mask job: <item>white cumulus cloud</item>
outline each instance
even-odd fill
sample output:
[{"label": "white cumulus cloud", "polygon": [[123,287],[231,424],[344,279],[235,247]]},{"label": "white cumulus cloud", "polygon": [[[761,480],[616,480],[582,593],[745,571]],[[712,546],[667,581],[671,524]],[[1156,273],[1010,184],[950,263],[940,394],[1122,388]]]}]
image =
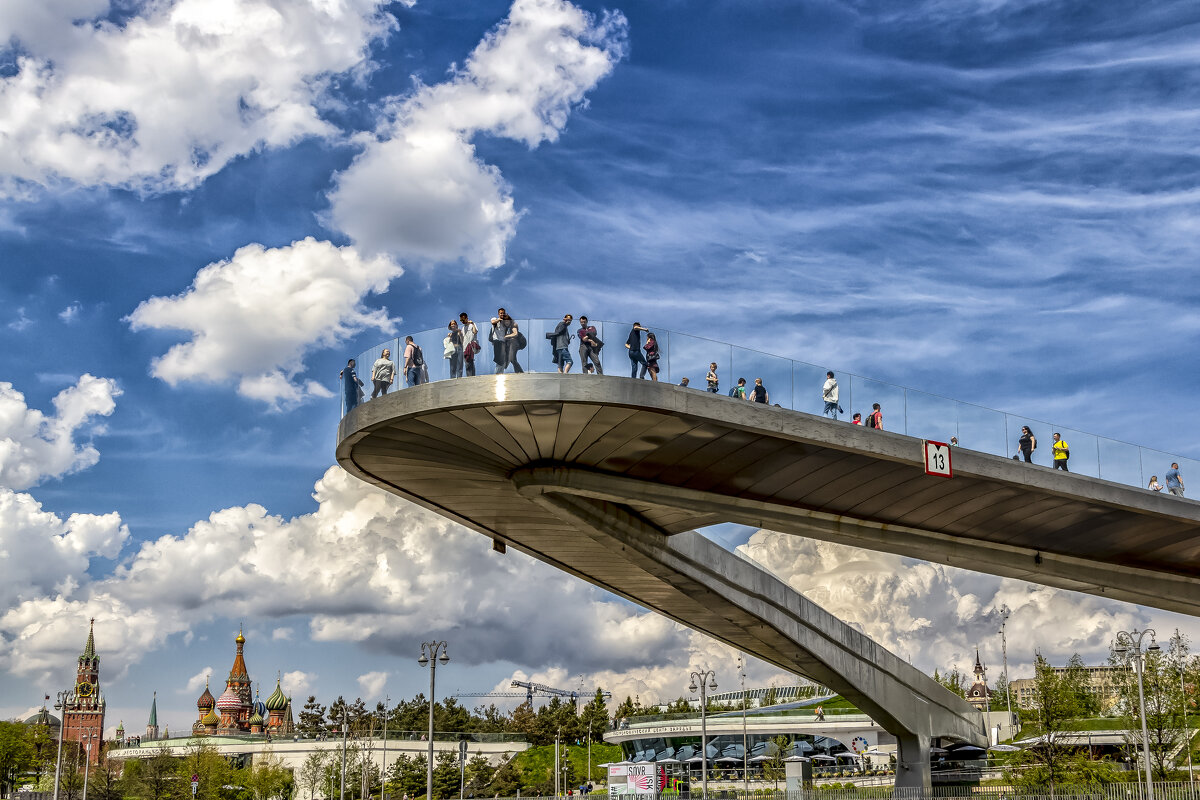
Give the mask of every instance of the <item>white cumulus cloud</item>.
[{"label": "white cumulus cloud", "polygon": [[478,271],[501,265],[518,219],[509,187],[497,169],[477,158],[471,139],[482,132],[514,139],[533,147],[556,139],[565,126],[572,108],[582,103],[587,92],[609,73],[623,54],[627,23],[618,12],[598,19],[564,0],[515,0],[505,21],[479,44],[461,67],[444,83],[421,87],[411,96],[395,104],[389,120],[345,172],[338,175],[331,197],[331,220],[368,252],[389,252],[405,260],[420,263],[459,261]]},{"label": "white cumulus cloud", "polygon": [[158,329],[187,331],[191,339],[175,345],[153,362],[151,373],[174,386],[185,381],[236,382],[239,394],[277,407],[296,404],[311,396],[328,397],[331,392],[315,382],[297,380],[308,351],[334,346],[371,327],[390,334],[396,325],[384,309],[368,308],[362,303],[365,294],[384,292],[391,280],[401,274],[401,268],[386,257],[363,258],[353,247],[340,247],[309,237],[285,247],[267,248],[255,243],[238,249],[231,259],[201,268],[189,289],[173,297],[153,297],[141,303],[127,318],[133,330]]},{"label": "white cumulus cloud", "polygon": [[369,700],[380,697],[388,677],[387,671],[372,671],[359,676],[356,679],[362,691],[362,696]]},{"label": "white cumulus cloud", "polygon": [[112,3],[101,0],[9,0],[0,11],[0,41],[15,44],[16,73],[0,78],[0,190],[64,180],[85,185],[119,185],[152,191],[192,187],[236,157],[262,147],[286,147],[302,137],[336,132],[318,113],[329,77],[366,68],[369,46],[395,26],[383,0],[144,0],[120,4],[133,15],[119,23],[106,20]]},{"label": "white cumulus cloud", "polygon": [[180,691],[188,694],[201,691],[203,687],[208,684],[215,669],[211,666],[206,666],[199,672],[189,678],[184,688]]},{"label": "white cumulus cloud", "polygon": [[290,696],[300,695],[309,692],[317,676],[315,673],[296,670],[283,673],[281,680],[281,685],[284,691]]},{"label": "white cumulus cloud", "polygon": [[100,455],[93,445],[76,442],[76,434],[95,428],[94,417],[111,415],[121,391],[113,380],[85,374],[72,386],[59,393],[52,401],[55,411],[53,417],[27,406],[24,395],[7,382],[0,382],[0,486],[12,489],[25,489],[51,477],[57,477],[87,468],[98,461]]}]

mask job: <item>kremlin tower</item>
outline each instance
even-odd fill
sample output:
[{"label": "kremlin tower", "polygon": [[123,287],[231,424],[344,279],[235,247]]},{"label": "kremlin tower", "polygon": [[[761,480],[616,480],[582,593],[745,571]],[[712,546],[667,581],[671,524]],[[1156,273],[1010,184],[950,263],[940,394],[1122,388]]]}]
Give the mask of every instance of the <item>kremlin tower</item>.
[{"label": "kremlin tower", "polygon": [[78,659],[76,685],[65,700],[62,739],[91,745],[86,749],[91,763],[98,763],[102,742],[106,704],[99,685],[99,661],[94,644],[94,620],[92,618],[84,650]]}]

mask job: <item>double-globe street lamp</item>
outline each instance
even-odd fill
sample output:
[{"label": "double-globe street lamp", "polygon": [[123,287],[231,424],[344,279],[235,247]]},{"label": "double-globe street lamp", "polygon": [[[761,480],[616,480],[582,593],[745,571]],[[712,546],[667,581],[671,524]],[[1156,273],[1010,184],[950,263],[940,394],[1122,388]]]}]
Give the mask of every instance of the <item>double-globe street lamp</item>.
[{"label": "double-globe street lamp", "polygon": [[449,662],[446,640],[421,643],[421,655],[417,662],[423,667],[428,665],[430,669],[430,685],[429,704],[427,770],[427,789],[426,800],[432,800],[434,747],[434,709],[436,668],[439,661],[444,665]]},{"label": "double-globe street lamp", "polygon": [[[1155,632],[1152,628],[1140,632],[1135,629],[1131,632],[1119,631],[1115,639],[1114,652],[1120,655],[1129,655],[1133,658],[1137,680],[1142,737],[1145,778],[1147,793],[1147,800],[1154,800],[1149,744],[1143,683],[1143,657],[1146,653],[1160,651],[1160,647],[1155,640]],[[1148,634],[1150,638],[1150,643],[1144,652],[1142,647],[1143,641]]]},{"label": "double-globe street lamp", "polygon": [[59,800],[59,793],[63,736],[65,725],[65,715],[63,712],[66,706],[66,700],[70,692],[66,690],[57,692],[57,701],[53,708],[60,711],[59,728],[59,741],[58,741],[53,800]]},{"label": "double-globe street lamp", "polygon": [[707,731],[706,727],[707,691],[717,689],[714,670],[691,671],[691,683],[688,690],[694,694],[698,691],[700,699],[701,725],[701,755],[702,777],[702,799],[707,800]]},{"label": "double-globe street lamp", "polygon": [[98,738],[94,733],[89,732],[81,738],[85,741],[85,772],[82,797],[82,800],[87,800],[87,795],[89,778],[90,758],[90,752],[93,740]]}]

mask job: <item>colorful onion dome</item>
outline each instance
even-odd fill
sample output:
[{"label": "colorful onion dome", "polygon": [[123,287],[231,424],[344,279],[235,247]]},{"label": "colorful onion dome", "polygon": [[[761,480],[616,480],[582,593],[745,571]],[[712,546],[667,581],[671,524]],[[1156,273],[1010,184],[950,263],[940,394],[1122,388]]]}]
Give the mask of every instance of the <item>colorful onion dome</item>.
[{"label": "colorful onion dome", "polygon": [[201,724],[208,727],[215,727],[219,725],[221,720],[212,710],[209,710],[207,714],[201,719]]},{"label": "colorful onion dome", "polygon": [[248,723],[251,727],[257,726],[261,727],[264,723],[263,716],[259,712],[255,711],[255,713],[249,718]]},{"label": "colorful onion dome", "polygon": [[277,685],[274,691],[268,698],[265,704],[268,711],[281,711],[285,710],[288,704],[288,699],[282,691],[279,681],[277,679]]},{"label": "colorful onion dome", "polygon": [[237,692],[233,687],[228,687],[216,702],[216,708],[222,712],[237,711],[243,708],[243,701]]},{"label": "colorful onion dome", "polygon": [[240,645],[245,643],[246,640],[240,627],[239,629],[239,634],[235,639],[235,643]]},{"label": "colorful onion dome", "polygon": [[204,691],[197,701],[197,705],[198,709],[212,709],[215,705],[215,700],[210,691],[207,679],[206,680],[206,686]]}]

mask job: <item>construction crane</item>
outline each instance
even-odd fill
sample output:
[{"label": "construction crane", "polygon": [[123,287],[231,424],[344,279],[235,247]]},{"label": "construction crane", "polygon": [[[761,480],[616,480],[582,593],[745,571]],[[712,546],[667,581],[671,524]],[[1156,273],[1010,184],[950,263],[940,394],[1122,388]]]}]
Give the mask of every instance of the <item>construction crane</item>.
[{"label": "construction crane", "polygon": [[[593,696],[596,692],[586,693],[582,690],[568,690],[552,687],[534,682],[519,681],[514,679],[509,686],[523,688],[526,692],[455,692],[456,697],[514,698],[523,696],[532,707],[533,695],[538,695],[568,697],[577,703],[580,698]],[[611,698],[611,692],[602,692],[602,696],[606,699]]]}]

